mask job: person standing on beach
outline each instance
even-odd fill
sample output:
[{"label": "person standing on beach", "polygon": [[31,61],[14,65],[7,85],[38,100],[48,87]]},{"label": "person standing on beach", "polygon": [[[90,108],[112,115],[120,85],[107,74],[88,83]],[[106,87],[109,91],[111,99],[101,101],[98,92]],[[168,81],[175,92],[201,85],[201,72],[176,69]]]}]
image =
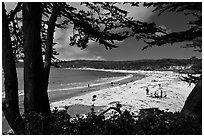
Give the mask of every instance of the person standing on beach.
[{"label": "person standing on beach", "polygon": [[161,99],[163,96],[163,92],[161,86],[161,84],[159,84],[160,95]]},{"label": "person standing on beach", "polygon": [[159,89],[161,93],[160,92],[160,97],[163,98],[163,97],[166,98],[167,96],[166,91],[163,91],[160,83],[159,85]]}]

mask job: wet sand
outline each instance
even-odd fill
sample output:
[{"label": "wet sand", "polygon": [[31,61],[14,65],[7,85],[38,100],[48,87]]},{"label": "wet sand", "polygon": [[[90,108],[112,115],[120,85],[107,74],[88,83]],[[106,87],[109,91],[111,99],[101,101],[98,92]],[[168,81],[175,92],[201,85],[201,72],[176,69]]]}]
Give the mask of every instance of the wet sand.
[{"label": "wet sand", "polygon": [[[90,112],[90,107],[93,103],[92,100],[92,96],[95,95],[97,96],[96,101],[94,102],[96,110],[97,111],[103,110],[109,107],[115,105],[118,101],[122,105],[121,109],[122,111],[127,110],[132,112],[137,113],[139,109],[143,108],[149,108],[156,107],[162,110],[174,112],[180,111],[184,104],[186,99],[195,85],[188,86],[190,85],[179,78],[181,74],[170,71],[138,71],[118,70],[119,72],[123,72],[127,74],[131,74],[134,76],[117,82],[112,86],[111,83],[106,84],[97,86],[92,86],[81,89],[77,89],[69,91],[66,90],[49,92],[51,108],[58,107],[62,108],[65,106],[69,106],[68,113],[72,115],[78,114],[82,114]],[[148,87],[151,94],[158,91],[160,87],[157,85],[161,85],[162,89],[168,96],[164,98],[157,98],[151,97],[146,95],[146,88]],[[3,131],[6,127],[8,130],[8,124],[4,125],[7,121],[5,119],[3,125]],[[116,72],[116,70],[102,70],[105,71],[109,71]],[[143,78],[138,76],[138,74],[143,75]],[[22,105],[22,95],[21,98],[21,103]],[[21,107],[21,111],[23,110]]]},{"label": "wet sand", "polygon": [[110,83],[109,83],[93,86],[90,84],[90,87],[88,87],[88,84],[86,88],[75,89],[69,90],[60,90],[49,92],[49,95],[50,103],[55,102],[66,99],[77,96],[85,94],[107,88],[117,86],[120,84],[122,85],[127,83],[135,81],[141,79],[145,77],[144,75],[134,74],[132,74],[133,76],[129,78],[121,80],[122,81],[113,82],[113,86],[110,81]]},{"label": "wet sand", "polygon": [[[88,87],[88,84],[86,88],[79,88],[67,90],[58,90],[50,92],[48,92],[48,93],[50,104],[54,102],[56,102],[74,97],[86,94],[92,92],[111,87],[117,86],[120,84],[127,84],[127,83],[135,81],[141,79],[145,77],[145,75],[141,75],[136,73],[132,73],[133,76],[129,78],[125,79],[124,79],[120,81],[113,82],[114,84],[109,83],[93,86],[92,86],[90,82],[90,87]],[[72,105],[71,107],[70,105],[69,111],[68,113],[72,116],[76,115],[77,114],[81,114],[90,112],[90,106],[86,105]],[[2,132],[5,132],[9,130],[10,128],[5,118],[5,117],[2,112]],[[24,98],[22,94],[20,97],[19,95],[19,104],[20,108],[19,108],[21,113],[23,113],[24,110],[23,105],[24,107],[23,102]],[[97,110],[104,106],[99,106],[95,108]],[[131,73],[127,73],[128,76]]]}]

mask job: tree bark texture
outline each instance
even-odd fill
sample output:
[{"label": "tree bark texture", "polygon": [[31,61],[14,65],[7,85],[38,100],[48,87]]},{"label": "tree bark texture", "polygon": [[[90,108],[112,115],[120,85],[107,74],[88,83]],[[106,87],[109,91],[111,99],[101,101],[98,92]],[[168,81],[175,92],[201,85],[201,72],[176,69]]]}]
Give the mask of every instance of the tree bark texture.
[{"label": "tree bark texture", "polygon": [[25,54],[24,61],[24,105],[25,113],[30,112],[35,112],[45,114],[50,114],[50,110],[48,96],[47,91],[42,90],[43,88],[43,61],[42,57],[41,40],[40,35],[41,25],[42,11],[42,7],[41,3],[33,2],[35,3],[29,2],[27,3],[23,3],[23,33],[24,39],[23,37],[24,56]]},{"label": "tree bark texture", "polygon": [[23,134],[24,128],[22,121],[22,117],[20,116],[19,109],[18,90],[18,84],[16,68],[13,52],[12,47],[8,23],[8,19],[7,17],[4,3],[2,3],[2,59],[4,76],[5,80],[4,79],[5,91],[5,98],[2,105],[3,111],[7,121],[16,134]]},{"label": "tree bark texture", "polygon": [[[47,92],[48,88],[49,77],[50,71],[51,62],[53,47],[53,37],[55,29],[55,23],[57,19],[57,17],[59,13],[58,8],[59,8],[56,3],[54,3],[53,8],[52,14],[51,15],[49,19],[48,25],[47,36],[46,45],[45,54],[44,71],[43,84],[44,84],[43,88],[44,92]],[[48,107],[47,104],[43,104],[46,106],[44,106],[45,108]]]},{"label": "tree bark texture", "polygon": [[187,99],[181,112],[184,116],[189,117],[193,117],[195,118],[197,122],[201,123],[202,121],[202,77],[201,79],[196,85],[191,92],[187,98]]}]

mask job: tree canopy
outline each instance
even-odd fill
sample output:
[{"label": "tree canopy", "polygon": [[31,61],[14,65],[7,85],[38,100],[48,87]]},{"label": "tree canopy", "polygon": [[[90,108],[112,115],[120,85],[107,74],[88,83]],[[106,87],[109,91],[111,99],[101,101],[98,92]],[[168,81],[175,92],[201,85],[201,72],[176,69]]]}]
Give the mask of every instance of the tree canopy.
[{"label": "tree canopy", "polygon": [[[78,9],[65,2],[43,2],[34,3],[18,2],[14,10],[7,14],[4,3],[2,5],[2,38],[3,66],[5,81],[5,98],[3,101],[3,110],[6,118],[11,126],[17,134],[30,134],[29,128],[32,127],[28,121],[24,121],[19,111],[18,92],[18,82],[16,70],[15,60],[24,59],[24,107],[25,113],[30,113],[34,112],[44,115],[50,115],[50,111],[49,100],[47,91],[49,80],[50,68],[52,59],[57,59],[53,56],[58,54],[53,47],[56,43],[53,42],[54,34],[56,28],[62,28],[66,29],[69,24],[73,25],[73,34],[70,38],[70,45],[73,46],[75,45],[83,49],[89,45],[89,41],[95,41],[102,45],[107,49],[118,48],[114,41],[121,41],[130,37],[134,37],[137,39],[144,39],[147,45],[143,49],[154,46],[161,46],[168,43],[173,44],[179,42],[189,42],[184,48],[193,48],[197,51],[202,52],[202,12],[202,4],[194,2],[192,3],[179,3],[175,2],[163,3],[142,3],[144,7],[154,7],[153,13],[154,12],[158,11],[160,16],[165,12],[182,12],[187,16],[191,15],[197,18],[188,23],[191,27],[187,30],[176,32],[169,32],[163,28],[157,26],[154,22],[150,23],[139,21],[127,16],[127,12],[118,7],[116,2],[94,2],[90,3],[86,2],[80,4],[88,8],[85,10]],[[191,93],[183,110],[187,114],[195,114],[200,118],[201,111],[200,110],[202,99],[200,95],[202,87],[201,78],[199,82]],[[129,4],[132,6],[139,6],[141,3],[119,3],[122,4]],[[60,17],[61,21],[57,21]]]},{"label": "tree canopy", "polygon": [[188,44],[184,47],[187,48],[195,48],[195,50],[201,52],[202,50],[201,42],[202,32],[202,4],[198,2],[190,3],[192,2],[181,2],[183,3],[175,2],[170,2],[166,3],[161,2],[157,3],[144,3],[144,6],[149,7],[151,6],[155,8],[153,11],[154,12],[159,12],[158,15],[162,15],[165,12],[182,12],[184,15],[189,16],[191,16],[190,15],[195,17],[195,20],[193,20],[187,23],[190,25],[190,28],[187,30],[182,31],[178,32],[173,32],[167,33],[169,32],[163,33],[159,33],[150,35],[146,41],[147,45],[144,48],[144,49],[148,47],[155,46],[155,45],[159,46],[170,43],[171,44],[173,44],[177,42],[188,42]]}]

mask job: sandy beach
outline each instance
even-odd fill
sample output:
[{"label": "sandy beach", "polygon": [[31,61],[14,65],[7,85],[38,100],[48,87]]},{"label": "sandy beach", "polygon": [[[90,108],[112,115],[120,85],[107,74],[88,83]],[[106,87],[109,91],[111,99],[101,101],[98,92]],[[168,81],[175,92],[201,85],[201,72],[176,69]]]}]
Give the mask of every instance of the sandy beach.
[{"label": "sandy beach", "polygon": [[[56,107],[63,108],[69,104],[60,103],[64,100],[68,100],[74,97],[81,96],[97,91],[102,90],[108,89],[112,87],[115,87],[120,84],[125,84],[130,82],[131,81],[135,81],[144,77],[146,76],[142,75],[141,75],[133,73],[126,73],[127,75],[119,77],[113,77],[100,79],[99,81],[95,81],[91,83],[90,82],[90,87],[86,86],[81,86],[74,88],[69,88],[71,87],[66,88],[48,91],[49,100],[51,104],[51,109],[52,109],[56,106],[52,104],[58,103]],[[69,111],[68,111],[71,116],[75,116],[75,114],[81,114],[90,112],[91,105],[82,104],[78,103],[80,104],[71,104],[69,107]],[[23,103],[24,100],[23,91],[20,91],[19,94],[19,108],[21,113],[23,113],[24,112]],[[9,130],[10,128],[6,120],[4,115],[2,113],[2,122],[3,126],[2,131],[5,132]],[[106,106],[96,106],[95,108],[96,110],[100,110]],[[99,70],[102,71],[107,71],[107,70]],[[3,99],[4,95],[4,93],[2,96]],[[108,71],[112,71],[113,70],[109,70]],[[114,85],[112,84],[110,83],[114,83]]]},{"label": "sandy beach", "polygon": [[[180,111],[183,106],[185,101],[187,97],[191,91],[193,89],[194,85],[189,86],[189,84],[180,80],[179,77],[180,74],[170,71],[139,71],[117,70],[111,70],[93,69],[87,68],[90,70],[104,71],[115,72],[127,73],[127,75],[123,77],[108,78],[101,83],[95,84],[94,83],[90,84],[90,87],[81,87],[73,89],[63,89],[49,92],[50,105],[51,109],[58,107],[58,109],[64,109],[65,106],[69,106],[68,112],[71,116],[75,116],[77,114],[85,114],[89,112],[92,104],[92,96],[96,94],[96,100],[94,103],[96,112],[99,113],[103,111],[112,106],[115,106],[118,102],[122,105],[121,110],[128,110],[135,113],[139,113],[139,109],[156,107],[162,110],[165,110],[173,112]],[[155,92],[160,93],[160,89],[167,95],[165,98],[157,98],[151,97],[151,94],[154,94]],[[8,131],[9,127],[3,115],[2,119],[3,125],[3,131]],[[23,96],[20,96],[20,111],[23,112]],[[149,90],[149,95],[146,95],[146,90],[147,86]],[[159,84],[161,84],[161,88],[159,89]],[[110,111],[107,115],[108,115],[112,112]],[[138,76],[139,73],[142,76]]]},{"label": "sandy beach", "polygon": [[[87,92],[83,94],[75,96],[59,101],[53,101],[51,104],[51,108],[57,107],[62,109],[66,106],[70,106],[70,110],[69,108],[68,111],[71,115],[86,113],[91,109],[85,110],[83,108],[89,108],[93,104],[92,100],[92,96],[96,94],[96,100],[94,103],[98,112],[100,112],[106,109],[111,106],[115,106],[119,102],[122,106],[121,110],[128,110],[132,112],[136,113],[140,110],[138,109],[156,107],[160,109],[173,112],[180,111],[183,106],[185,101],[187,97],[191,91],[193,89],[194,85],[189,86],[189,84],[180,80],[179,78],[179,74],[171,71],[138,71],[116,70],[100,70],[103,71],[120,72],[133,74],[138,73],[147,76],[139,80],[135,79],[129,79],[122,83],[118,82],[113,86],[107,86],[102,88],[98,87],[90,92]],[[166,96],[167,97],[159,98],[155,98],[151,96],[157,92],[159,95],[161,89]],[[149,90],[149,95],[146,95],[146,90],[147,86]],[[160,83],[160,88],[159,86]]]}]

